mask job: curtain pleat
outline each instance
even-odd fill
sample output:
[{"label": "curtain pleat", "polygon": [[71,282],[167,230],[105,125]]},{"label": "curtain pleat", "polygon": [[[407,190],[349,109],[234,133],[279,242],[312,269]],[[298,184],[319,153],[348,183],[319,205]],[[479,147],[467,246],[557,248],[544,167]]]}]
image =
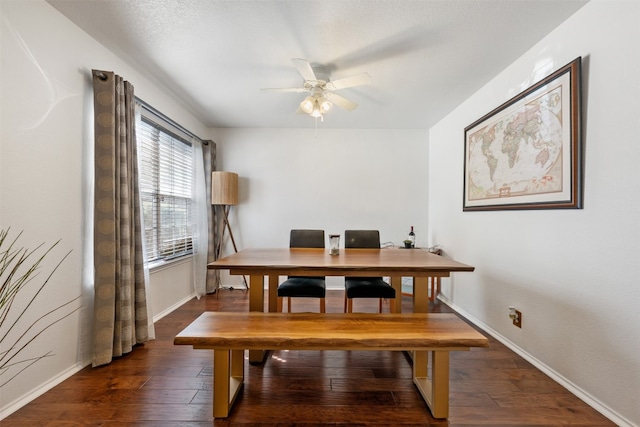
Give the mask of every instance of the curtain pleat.
[{"label": "curtain pleat", "polygon": [[198,299],[207,293],[206,283],[208,256],[208,211],[211,206],[211,200],[207,198],[206,183],[206,177],[204,163],[204,151],[207,145],[197,138],[192,138],[193,156],[192,185],[192,199],[191,203],[192,209],[193,260],[192,264],[193,268],[193,278],[195,295]]},{"label": "curtain pleat", "polygon": [[148,322],[142,247],[135,130],[135,111],[133,86],[112,72],[93,70],[95,145],[94,280],[95,289],[94,306],[93,367],[109,363],[113,358],[132,351],[133,346],[148,341]]},{"label": "curtain pleat", "polygon": [[[143,262],[143,270],[146,295],[151,295],[150,282],[150,272],[149,263],[147,258],[146,237],[144,234],[145,227],[144,220],[144,216],[142,206],[142,194],[138,191],[138,202],[141,207],[141,211],[139,216],[140,220],[141,238]],[[147,314],[148,336],[149,340],[155,340],[155,326],[153,322],[153,317],[154,317],[151,304],[147,304]],[[136,129],[140,129],[141,117],[141,104],[136,100],[135,109],[135,123]],[[139,172],[141,169],[142,161],[141,156],[137,156],[137,165]],[[136,138],[136,151],[138,142]]]},{"label": "curtain pleat", "polygon": [[[219,236],[217,224],[221,222],[217,216],[215,205],[211,205],[212,196],[211,191],[211,178],[212,172],[216,170],[216,145],[213,140],[203,141],[207,144],[203,146],[203,158],[205,179],[206,199],[208,202],[207,216],[208,226],[208,243],[207,264],[216,260],[215,250]],[[220,286],[220,277],[219,270],[214,270],[206,269],[206,293],[215,293]]]}]

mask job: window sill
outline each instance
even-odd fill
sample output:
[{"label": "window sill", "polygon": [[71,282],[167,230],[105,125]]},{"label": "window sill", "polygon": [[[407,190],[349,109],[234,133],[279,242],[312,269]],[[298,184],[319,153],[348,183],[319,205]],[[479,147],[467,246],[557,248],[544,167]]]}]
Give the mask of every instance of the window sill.
[{"label": "window sill", "polygon": [[193,256],[194,255],[191,254],[169,260],[162,260],[153,262],[149,264],[149,272],[152,273],[166,269],[174,267],[174,266],[192,261]]}]

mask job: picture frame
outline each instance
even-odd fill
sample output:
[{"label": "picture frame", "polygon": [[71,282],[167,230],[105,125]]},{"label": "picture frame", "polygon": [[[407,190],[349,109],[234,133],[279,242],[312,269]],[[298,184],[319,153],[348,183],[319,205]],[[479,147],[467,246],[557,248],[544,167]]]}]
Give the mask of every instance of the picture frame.
[{"label": "picture frame", "polygon": [[468,126],[464,130],[464,194],[463,211],[511,210],[522,209],[582,209],[583,190],[581,112],[581,56],[533,85]]}]

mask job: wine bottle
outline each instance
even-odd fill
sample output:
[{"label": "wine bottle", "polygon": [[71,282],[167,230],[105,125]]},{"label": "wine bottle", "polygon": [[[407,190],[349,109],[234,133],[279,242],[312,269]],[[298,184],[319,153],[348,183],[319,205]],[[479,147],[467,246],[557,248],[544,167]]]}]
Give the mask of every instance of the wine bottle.
[{"label": "wine bottle", "polygon": [[415,248],[415,237],[414,228],[415,227],[411,226],[410,231],[407,239],[411,241],[411,247],[414,248]]}]

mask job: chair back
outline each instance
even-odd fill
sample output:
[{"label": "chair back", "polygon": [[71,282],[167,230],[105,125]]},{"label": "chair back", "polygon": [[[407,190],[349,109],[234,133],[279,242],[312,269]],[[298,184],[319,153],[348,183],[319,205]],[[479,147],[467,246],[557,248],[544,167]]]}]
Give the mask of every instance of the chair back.
[{"label": "chair back", "polygon": [[[324,230],[298,229],[292,229],[290,232],[290,248],[325,248]],[[298,277],[302,277],[300,276],[289,276],[289,278]]]},{"label": "chair back", "polygon": [[378,230],[345,230],[345,248],[380,248],[380,239]]},{"label": "chair back", "polygon": [[325,248],[325,243],[324,230],[297,229],[293,229],[290,233],[290,248]]}]

